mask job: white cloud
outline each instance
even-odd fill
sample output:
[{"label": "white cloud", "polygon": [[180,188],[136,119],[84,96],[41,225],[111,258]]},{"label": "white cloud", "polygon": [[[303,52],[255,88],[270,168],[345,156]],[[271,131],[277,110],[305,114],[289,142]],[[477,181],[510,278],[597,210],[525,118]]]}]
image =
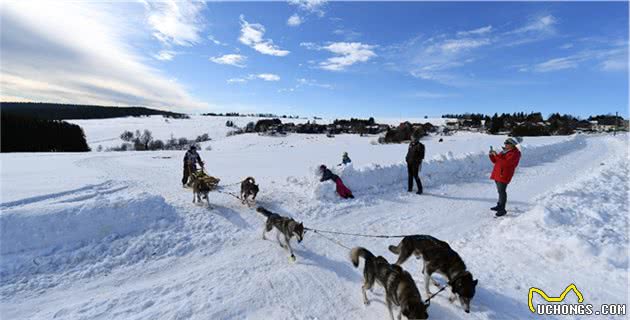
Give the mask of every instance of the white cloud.
[{"label": "white cloud", "polygon": [[289,17],[287,21],[287,25],[294,27],[294,26],[298,26],[303,23],[303,19],[297,14],[293,14],[293,15]]},{"label": "white cloud", "polygon": [[571,43],[567,43],[559,47],[562,49],[569,49],[573,47],[574,45]]},{"label": "white cloud", "polygon": [[601,71],[625,71],[628,64],[628,57],[627,48],[623,45],[615,45],[609,48],[590,50],[584,50],[572,55],[564,57],[551,59],[534,65],[530,68],[523,68],[528,71],[541,72],[549,72],[577,68],[581,65],[599,65]]},{"label": "white cloud", "polygon": [[296,84],[294,87],[286,88],[282,88],[278,90],[279,93],[286,92],[294,92],[299,90],[304,87],[314,87],[326,89],[333,89],[335,88],[331,85],[326,83],[321,83],[316,80],[312,79],[303,78],[300,78],[296,79]]},{"label": "white cloud", "polygon": [[0,84],[3,96],[11,96],[36,101],[113,105],[144,105],[149,107],[190,110],[209,106],[191,97],[184,87],[161,72],[144,64],[145,59],[133,51],[129,44],[134,42],[128,40],[130,30],[137,31],[127,24],[138,17],[127,11],[121,12],[114,4],[103,2],[67,2],[62,6],[48,2],[11,1],[0,3],[0,18],[2,22],[2,43],[0,51],[3,60],[0,66]]},{"label": "white cloud", "polygon": [[482,35],[488,33],[492,31],[492,27],[493,26],[489,25],[488,26],[466,31],[461,31],[457,32],[457,35],[460,36],[479,35]]},{"label": "white cloud", "polygon": [[546,72],[577,68],[579,60],[574,57],[564,57],[552,59],[535,65],[532,70],[536,72]]},{"label": "white cloud", "polygon": [[265,81],[279,81],[280,79],[280,77],[279,76],[275,74],[264,73],[262,74],[257,74],[256,77]]},{"label": "white cloud", "polygon": [[241,34],[239,38],[239,41],[244,44],[263,54],[277,56],[287,56],[291,51],[283,50],[276,46],[271,39],[264,39],[263,37],[266,30],[263,25],[255,23],[251,24],[245,20],[243,15],[240,16],[241,26]]},{"label": "white cloud", "polygon": [[244,62],[245,62],[247,58],[246,57],[239,54],[227,54],[222,56],[214,57],[209,58],[209,60],[215,63],[219,64],[230,65],[242,68],[245,67]]},{"label": "white cloud", "polygon": [[322,17],[325,13],[323,9],[328,1],[326,0],[288,0],[289,4],[295,5],[300,9],[309,13],[314,13]]},{"label": "white cloud", "polygon": [[440,48],[444,51],[450,52],[452,53],[456,53],[463,50],[471,49],[479,47],[490,44],[490,39],[449,39],[440,44]]},{"label": "white cloud", "polygon": [[257,79],[267,81],[279,81],[281,77],[275,74],[267,73],[261,73],[259,74],[250,74],[242,78],[232,78],[227,80],[227,83],[230,84],[238,83],[241,84],[245,83],[251,80],[255,80]]},{"label": "white cloud", "polygon": [[436,99],[448,97],[452,96],[452,94],[441,93],[437,92],[423,91],[417,91],[410,94],[410,97],[424,99]]},{"label": "white cloud", "polygon": [[307,42],[299,44],[311,50],[326,50],[336,55],[319,63],[319,67],[326,70],[335,71],[343,71],[348,67],[360,62],[366,62],[372,58],[377,56],[373,50],[376,46],[364,44],[359,42],[338,42],[332,43],[326,46],[318,46],[312,43]]},{"label": "white cloud", "polygon": [[153,55],[154,58],[158,60],[165,61],[169,61],[173,59],[177,53],[178,52],[167,50],[162,50],[157,54]]},{"label": "white cloud", "polygon": [[626,71],[628,68],[628,57],[626,56],[619,56],[613,58],[602,61],[601,65],[601,69],[605,71]]},{"label": "white cloud", "polygon": [[316,80],[312,79],[303,78],[299,78],[298,80],[297,78],[298,87],[303,86],[317,87],[322,88],[329,89],[333,89],[333,86],[329,84],[325,83],[321,83]]},{"label": "white cloud", "polygon": [[227,82],[229,84],[240,83],[238,84],[246,83],[247,81],[247,79],[241,78],[230,78],[232,79],[228,79]]},{"label": "white cloud", "polygon": [[207,37],[210,41],[216,45],[219,45],[226,46],[228,45],[218,40],[212,35],[208,35]]},{"label": "white cloud", "polygon": [[159,2],[147,1],[143,2],[147,11],[147,21],[154,31],[153,35],[159,40],[167,45],[171,45],[190,46],[198,43],[201,39],[200,34],[204,26],[203,18],[201,12],[205,6],[204,2],[193,1],[189,0],[168,0]]},{"label": "white cloud", "polygon": [[352,41],[359,38],[362,34],[353,30],[349,29],[334,29],[333,34],[341,36],[347,41]]},{"label": "white cloud", "polygon": [[534,32],[554,32],[554,25],[557,24],[557,19],[552,15],[546,15],[544,16],[539,16],[530,20],[528,23],[521,27],[511,31],[507,32],[507,34],[523,33]]}]

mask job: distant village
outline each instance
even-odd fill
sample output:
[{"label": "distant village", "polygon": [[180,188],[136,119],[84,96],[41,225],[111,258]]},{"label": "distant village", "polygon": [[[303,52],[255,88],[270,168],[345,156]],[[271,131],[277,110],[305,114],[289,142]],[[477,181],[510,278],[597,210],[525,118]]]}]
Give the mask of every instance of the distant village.
[{"label": "distant village", "polygon": [[553,114],[545,120],[541,113],[515,113],[490,116],[478,114],[444,115],[444,124],[438,126],[428,122],[424,123],[403,122],[396,126],[376,123],[374,118],[341,120],[337,119],[329,124],[317,124],[318,118],[302,123],[284,122],[279,118],[268,118],[249,123],[243,128],[236,127],[232,121],[228,120],[226,126],[235,128],[228,134],[255,133],[271,136],[281,136],[292,133],[325,134],[329,137],[340,134],[381,135],[378,142],[385,143],[398,143],[409,140],[412,135],[425,136],[429,134],[444,135],[450,135],[458,131],[481,132],[485,133],[518,136],[534,136],[567,135],[578,133],[596,133],[622,131],[628,131],[629,121],[618,116],[612,115],[604,115],[592,116],[587,119],[581,119],[568,115]]}]

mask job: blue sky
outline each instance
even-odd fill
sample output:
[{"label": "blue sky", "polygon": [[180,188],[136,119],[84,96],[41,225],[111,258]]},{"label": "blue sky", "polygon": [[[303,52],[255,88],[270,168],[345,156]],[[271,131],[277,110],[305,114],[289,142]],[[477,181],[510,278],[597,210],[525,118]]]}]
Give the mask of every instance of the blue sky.
[{"label": "blue sky", "polygon": [[628,116],[628,4],[624,2],[604,3],[521,3],[333,2],[311,0],[282,2],[188,2],[64,3],[57,7],[46,3],[2,3],[1,81],[3,101],[24,100],[121,105],[142,105],[188,112],[271,112],[281,114],[333,116],[388,116],[399,117],[438,116],[445,113],[479,112],[483,113],[529,111],[569,113],[582,116],[619,111]]}]

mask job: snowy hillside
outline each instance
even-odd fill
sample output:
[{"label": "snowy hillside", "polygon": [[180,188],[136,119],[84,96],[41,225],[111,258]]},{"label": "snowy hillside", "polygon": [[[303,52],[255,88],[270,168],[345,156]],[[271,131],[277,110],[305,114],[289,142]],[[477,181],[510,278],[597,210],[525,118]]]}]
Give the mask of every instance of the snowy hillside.
[{"label": "snowy hillside", "polygon": [[[364,307],[361,295],[362,270],[352,267],[347,250],[309,231],[301,244],[293,244],[298,260],[292,264],[274,240],[262,241],[263,217],[227,193],[238,193],[237,183],[247,176],[255,177],[261,188],[257,204],[303,222],[306,227],[369,234],[430,234],[448,242],[461,256],[479,283],[470,314],[448,301],[447,291],[435,297],[428,310],[430,319],[527,319],[533,317],[527,306],[527,290],[534,285],[556,295],[572,282],[583,291],[585,303],[628,303],[628,136],[584,136],[525,138],[522,144],[523,159],[508,190],[508,216],[496,219],[488,208],[496,203],[496,189],[488,177],[492,168],[486,154],[490,145],[498,148],[505,137],[462,132],[438,142],[438,137],[426,137],[427,154],[422,173],[425,195],[406,193],[406,168],[403,163],[407,145],[373,145],[375,137],[307,135],[265,137],[252,134],[226,137],[225,117],[202,117],[187,121],[151,117],[101,120],[73,121],[84,127],[90,147],[120,144],[118,137],[123,130],[150,129],[157,138],[189,137],[210,133],[212,150],[199,152],[211,174],[220,178],[224,193],[210,193],[212,209],[192,204],[192,192],[180,186],[183,152],[95,152],[76,154],[1,154],[0,255],[0,315],[4,319],[380,319],[388,318],[382,287],[368,294],[373,303]],[[357,199],[343,200],[335,196],[332,182],[320,183],[315,170],[322,163],[332,167],[353,191]],[[399,240],[332,236],[346,246],[363,246],[393,262],[397,258],[386,249]],[[411,258],[403,267],[411,272],[419,288],[424,288],[420,262]],[[354,163],[346,168],[337,167],[343,151],[348,151]],[[252,121],[246,118],[235,118],[237,126]]]},{"label": "snowy hillside", "polygon": [[[228,120],[233,122],[235,126],[243,128],[250,122],[256,122],[262,118],[252,117],[231,117],[197,116],[193,115],[188,119],[173,119],[160,116],[138,117],[86,120],[69,120],[68,122],[74,123],[82,127],[86,135],[87,141],[93,151],[100,145],[104,148],[121,145],[120,134],[126,131],[133,131],[147,129],[151,131],[155,139],[167,140],[172,136],[176,138],[184,137],[190,139],[206,133],[215,141],[224,139],[227,133],[235,129],[224,126]],[[409,121],[422,123],[429,122],[435,125],[442,125],[445,120],[441,118],[415,119],[389,118],[377,118],[375,122],[392,125],[397,125],[403,121]],[[301,119],[280,119],[285,123],[292,122],[296,124],[305,123],[309,121],[324,124],[332,123],[333,119]]]}]

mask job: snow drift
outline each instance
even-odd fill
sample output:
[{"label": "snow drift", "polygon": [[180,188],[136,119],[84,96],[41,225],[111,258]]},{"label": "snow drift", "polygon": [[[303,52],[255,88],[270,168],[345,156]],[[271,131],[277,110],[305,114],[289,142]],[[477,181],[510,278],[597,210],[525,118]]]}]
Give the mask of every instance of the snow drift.
[{"label": "snow drift", "polygon": [[[3,277],[15,273],[29,273],[37,270],[28,270],[46,260],[45,256],[65,257],[44,268],[52,269],[61,268],[60,264],[73,265],[85,259],[89,259],[88,255],[112,255],[112,252],[104,252],[98,248],[101,243],[112,245],[115,239],[142,234],[151,229],[160,229],[174,224],[179,218],[174,208],[166,202],[163,197],[144,193],[136,194],[120,193],[124,188],[100,185],[101,190],[94,190],[92,186],[80,189],[74,193],[60,193],[55,197],[35,197],[32,203],[20,202],[18,207],[7,207],[0,216],[0,252],[3,257],[3,269],[0,273]],[[82,252],[81,248],[90,248]]]},{"label": "snow drift", "polygon": [[[420,174],[424,185],[429,187],[439,185],[470,181],[479,178],[489,176],[492,168],[491,163],[486,152],[469,153],[462,156],[454,156],[451,152],[436,156],[432,159],[423,162]],[[351,165],[329,168],[340,177],[356,196],[379,193],[392,188],[398,191],[405,188],[407,179],[407,170],[406,163],[402,162],[397,164],[383,166],[378,164],[372,164],[358,168]],[[538,145],[530,147],[526,144],[521,145],[522,156],[519,167],[529,167],[553,161],[561,156],[585,147],[585,137],[575,134],[555,143],[544,145]],[[314,174],[310,184],[314,189],[311,197],[316,200],[327,201],[337,199],[335,192],[335,186],[333,182],[319,183],[320,173],[314,168]]]},{"label": "snow drift", "polygon": [[114,201],[105,199],[73,208],[61,208],[50,211],[36,212],[22,212],[22,210],[11,210],[0,215],[0,251],[3,255],[17,253],[28,250],[39,249],[52,250],[58,248],[75,248],[90,241],[100,240],[110,235],[123,236],[140,232],[160,222],[171,222],[177,217],[176,213],[170,205],[166,204],[162,197],[153,195],[143,194],[139,198]]}]

